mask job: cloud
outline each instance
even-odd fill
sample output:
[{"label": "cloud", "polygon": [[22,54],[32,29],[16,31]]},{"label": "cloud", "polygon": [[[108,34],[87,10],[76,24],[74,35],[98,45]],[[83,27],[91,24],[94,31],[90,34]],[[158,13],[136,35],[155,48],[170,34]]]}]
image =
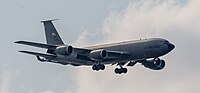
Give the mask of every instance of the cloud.
[{"label": "cloud", "polygon": [[[47,91],[38,92],[41,93],[57,93],[51,90],[45,90]],[[71,91],[67,90],[62,93],[73,93]],[[31,93],[32,93],[32,92],[31,91]]]},{"label": "cloud", "polygon": [[82,32],[81,33],[79,36],[77,40],[73,45],[78,46],[83,46],[88,44],[87,39],[88,31],[86,30]]},{"label": "cloud", "polygon": [[42,92],[38,92],[41,93],[55,93],[53,91],[49,90]]},{"label": "cloud", "polygon": [[[129,6],[123,11],[121,13],[117,14],[112,14],[106,19],[105,19],[103,27],[103,33],[105,37],[105,40],[114,41],[125,40],[142,38],[147,37],[154,37],[162,35],[162,34],[170,29],[167,29],[175,25],[178,17],[179,17],[181,13],[181,9],[182,9],[186,6],[178,5],[176,4],[175,0],[165,0],[164,2],[159,0],[153,0],[155,1],[149,0],[141,0],[143,1],[131,2],[130,2]],[[123,31],[123,35],[121,34]]]},{"label": "cloud", "polygon": [[6,65],[4,65],[2,66],[3,70],[2,68],[3,71],[1,76],[0,85],[0,93],[11,93],[11,90],[12,82],[14,79],[14,75],[11,71],[10,67]]},{"label": "cloud", "polygon": [[[176,49],[168,55],[163,57],[167,61],[167,65],[165,69],[161,71],[153,71],[145,69],[138,65],[134,67],[130,68],[128,74],[124,75],[115,75],[113,71],[115,67],[107,66],[105,71],[98,72],[92,71],[90,67],[82,67],[77,70],[75,77],[76,77],[75,82],[77,86],[77,90],[76,93],[89,92],[101,93],[103,92],[107,93],[111,92],[118,93],[128,93],[132,92],[141,93],[167,93],[171,92],[180,93],[187,93],[189,92],[196,93],[200,92],[200,91],[197,87],[199,86],[199,80],[200,76],[198,71],[200,70],[198,56],[197,48],[200,46],[199,42],[200,38],[200,25],[199,27],[200,21],[199,17],[200,15],[200,11],[199,0],[191,0],[187,1],[175,0],[136,0],[131,2],[130,2],[126,9],[118,13],[115,12],[110,14],[104,21],[101,32],[103,41],[101,42],[113,42],[125,40],[130,40],[149,37],[162,37],[168,39],[176,45]],[[84,40],[88,42],[90,40]],[[88,36],[84,34],[83,36]],[[83,37],[80,38],[83,39]]]}]

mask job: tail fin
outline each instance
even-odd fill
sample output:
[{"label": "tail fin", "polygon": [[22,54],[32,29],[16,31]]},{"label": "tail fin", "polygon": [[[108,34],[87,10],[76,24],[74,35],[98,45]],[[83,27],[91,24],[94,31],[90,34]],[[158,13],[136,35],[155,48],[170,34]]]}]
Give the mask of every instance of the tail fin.
[{"label": "tail fin", "polygon": [[59,19],[55,19],[53,20],[49,20],[41,21],[44,25],[45,32],[46,36],[46,40],[47,44],[58,45],[63,45],[64,44],[56,29],[53,24],[52,21],[58,20]]}]

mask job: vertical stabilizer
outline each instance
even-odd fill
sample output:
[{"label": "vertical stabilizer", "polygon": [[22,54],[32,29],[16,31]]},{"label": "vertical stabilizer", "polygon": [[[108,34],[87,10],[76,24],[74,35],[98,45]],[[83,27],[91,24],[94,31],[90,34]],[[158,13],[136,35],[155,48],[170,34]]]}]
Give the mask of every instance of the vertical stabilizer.
[{"label": "vertical stabilizer", "polygon": [[58,20],[59,19],[55,19],[53,20],[49,20],[41,21],[44,25],[45,32],[46,38],[46,40],[47,44],[58,45],[63,45],[64,44],[61,38],[56,30],[56,29],[53,24],[52,21]]}]

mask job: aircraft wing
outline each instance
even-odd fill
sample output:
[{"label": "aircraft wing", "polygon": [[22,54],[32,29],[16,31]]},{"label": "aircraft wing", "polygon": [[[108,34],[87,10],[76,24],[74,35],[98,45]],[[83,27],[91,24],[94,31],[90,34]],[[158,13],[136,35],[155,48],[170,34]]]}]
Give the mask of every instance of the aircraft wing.
[{"label": "aircraft wing", "polygon": [[27,51],[18,51],[20,52],[33,55],[38,56],[40,56],[46,58],[52,58],[50,59],[57,57],[56,55],[48,54],[39,53],[35,52]]},{"label": "aircraft wing", "polygon": [[129,56],[130,54],[126,52],[120,51],[109,51],[108,49],[107,53],[108,51],[108,56],[110,56],[116,58],[120,58]]},{"label": "aircraft wing", "polygon": [[59,46],[56,45],[54,45],[46,44],[38,43],[26,41],[16,41],[15,43],[27,45],[41,48],[52,49],[54,49]]},{"label": "aircraft wing", "polygon": [[[26,41],[16,41],[15,43],[26,45],[31,46],[42,48],[53,50],[57,48],[58,46],[59,48],[59,45],[55,45],[47,44],[38,43]],[[91,51],[93,50],[88,49],[78,48],[74,48],[74,50],[78,53],[85,54],[86,52],[86,54],[90,52]]]},{"label": "aircraft wing", "polygon": [[[83,60],[90,61],[92,60],[88,57],[91,51],[95,50],[99,50],[98,49],[86,48],[73,48],[75,52],[76,52],[78,56],[77,59],[81,59]],[[59,45],[55,45],[47,44],[38,43],[26,41],[16,41],[15,43],[27,45],[36,47],[55,50],[58,46],[59,48]],[[114,51],[106,50],[108,54],[108,58],[105,60],[111,60],[123,58],[128,57],[130,54],[126,52],[120,51]],[[20,52],[29,54],[43,57],[48,58],[56,57],[56,55],[49,54],[45,54],[33,52],[27,51],[18,51]]]}]

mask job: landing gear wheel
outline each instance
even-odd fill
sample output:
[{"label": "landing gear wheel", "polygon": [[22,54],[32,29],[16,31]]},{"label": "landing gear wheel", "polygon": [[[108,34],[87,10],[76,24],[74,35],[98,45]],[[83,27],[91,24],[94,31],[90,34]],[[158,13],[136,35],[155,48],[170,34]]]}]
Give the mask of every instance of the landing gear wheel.
[{"label": "landing gear wheel", "polygon": [[116,68],[115,71],[116,74],[128,73],[126,72],[128,71],[127,68]]},{"label": "landing gear wheel", "polygon": [[105,68],[105,65],[101,64],[97,65],[96,64],[92,66],[92,69],[97,71],[102,70],[106,69]]},{"label": "landing gear wheel", "polygon": [[92,68],[93,70],[97,70],[97,66],[95,65],[93,65]]},{"label": "landing gear wheel", "polygon": [[101,64],[99,65],[101,70],[104,70],[105,69],[105,65]]},{"label": "landing gear wheel", "polygon": [[116,68],[115,71],[116,74],[121,74],[120,71],[120,69],[118,68]]},{"label": "landing gear wheel", "polygon": [[121,69],[123,73],[127,73],[127,68],[123,68]]}]

